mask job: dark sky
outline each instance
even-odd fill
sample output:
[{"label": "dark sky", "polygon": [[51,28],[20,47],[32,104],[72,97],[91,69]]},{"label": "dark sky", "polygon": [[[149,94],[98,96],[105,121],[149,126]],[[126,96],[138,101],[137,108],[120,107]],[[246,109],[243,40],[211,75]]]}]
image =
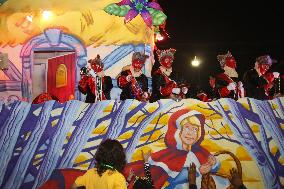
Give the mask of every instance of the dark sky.
[{"label": "dark sky", "polygon": [[171,47],[177,49],[176,58],[173,66],[179,78],[186,80],[193,84],[198,84],[198,74],[197,68],[192,68],[190,62],[196,54],[202,61],[201,65],[198,69],[200,69],[201,86],[206,87],[209,75],[220,71],[219,64],[216,59],[216,55],[224,53],[230,50],[237,61],[238,71],[241,76],[245,70],[253,67],[255,59],[259,55],[269,54],[283,64],[284,57],[283,36],[284,18],[283,8],[278,1],[253,1],[253,3],[249,0],[221,1],[217,0],[211,1],[198,0],[194,1],[190,0],[157,0],[168,17],[166,28],[170,38],[157,44],[158,48],[163,49]]}]

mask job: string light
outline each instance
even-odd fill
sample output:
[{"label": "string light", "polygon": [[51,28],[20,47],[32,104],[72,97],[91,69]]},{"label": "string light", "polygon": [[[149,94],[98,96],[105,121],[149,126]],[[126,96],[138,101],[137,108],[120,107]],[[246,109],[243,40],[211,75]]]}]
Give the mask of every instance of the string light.
[{"label": "string light", "polygon": [[191,64],[193,65],[191,66],[198,67],[200,65],[200,61],[198,60],[196,56],[195,56],[194,60],[192,60]]},{"label": "string light", "polygon": [[158,41],[162,41],[164,38],[159,32],[156,36],[156,40]]}]

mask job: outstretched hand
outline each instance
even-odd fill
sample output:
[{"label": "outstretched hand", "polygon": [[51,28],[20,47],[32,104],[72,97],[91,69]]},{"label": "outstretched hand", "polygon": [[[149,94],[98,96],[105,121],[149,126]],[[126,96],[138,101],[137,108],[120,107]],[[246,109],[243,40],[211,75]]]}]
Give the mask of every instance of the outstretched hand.
[{"label": "outstretched hand", "polygon": [[215,157],[212,155],[209,156],[207,161],[209,165],[214,166],[215,165],[217,161]]},{"label": "outstretched hand", "polygon": [[235,168],[232,168],[230,171],[230,175],[229,179],[232,185],[236,187],[237,188],[243,185],[243,182],[241,176]]},{"label": "outstretched hand", "polygon": [[189,185],[195,185],[196,183],[196,165],[193,163],[191,163],[189,168],[188,169],[188,175]]},{"label": "outstretched hand", "polygon": [[212,168],[212,167],[213,166],[208,163],[201,165],[199,169],[199,170],[202,175],[206,174],[210,172]]},{"label": "outstretched hand", "polygon": [[141,150],[142,156],[145,163],[147,163],[149,158],[151,155],[151,150],[148,150],[145,154],[143,150]]}]

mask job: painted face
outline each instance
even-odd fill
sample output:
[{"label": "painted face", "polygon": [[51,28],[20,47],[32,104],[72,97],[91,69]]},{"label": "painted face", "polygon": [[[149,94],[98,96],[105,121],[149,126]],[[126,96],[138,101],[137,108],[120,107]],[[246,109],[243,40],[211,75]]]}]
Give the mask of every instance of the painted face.
[{"label": "painted face", "polygon": [[226,60],[225,65],[231,68],[236,68],[236,62],[234,57],[230,57],[226,58]]},{"label": "painted face", "polygon": [[136,59],[132,61],[132,65],[134,69],[134,71],[138,72],[139,71],[142,69],[144,62],[138,59]]},{"label": "painted face", "polygon": [[91,66],[95,73],[99,73],[99,72],[103,71],[103,66],[102,66],[98,64],[91,64]]},{"label": "painted face", "polygon": [[172,58],[168,56],[166,56],[166,57],[162,59],[161,64],[162,65],[167,68],[171,68],[172,66],[173,58]]},{"label": "painted face", "polygon": [[269,64],[258,64],[258,66],[259,72],[263,75],[269,70],[270,66]]},{"label": "painted face", "polygon": [[194,144],[198,139],[199,129],[199,127],[191,124],[190,123],[186,123],[182,128],[182,130],[180,134],[180,137],[183,144],[190,146]]}]

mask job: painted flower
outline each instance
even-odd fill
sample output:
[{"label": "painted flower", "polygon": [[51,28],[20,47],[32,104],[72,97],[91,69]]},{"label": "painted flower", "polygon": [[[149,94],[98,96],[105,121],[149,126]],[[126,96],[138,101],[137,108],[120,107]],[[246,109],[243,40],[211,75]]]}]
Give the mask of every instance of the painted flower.
[{"label": "painted flower", "polygon": [[152,16],[149,11],[149,8],[155,9],[161,11],[163,11],[162,10],[159,4],[155,2],[148,2],[148,0],[123,0],[117,4],[120,6],[125,5],[126,5],[130,6],[130,10],[128,12],[125,16],[125,23],[127,23],[131,21],[133,19],[139,14],[141,15],[144,21],[148,27],[151,27],[152,25]]}]

